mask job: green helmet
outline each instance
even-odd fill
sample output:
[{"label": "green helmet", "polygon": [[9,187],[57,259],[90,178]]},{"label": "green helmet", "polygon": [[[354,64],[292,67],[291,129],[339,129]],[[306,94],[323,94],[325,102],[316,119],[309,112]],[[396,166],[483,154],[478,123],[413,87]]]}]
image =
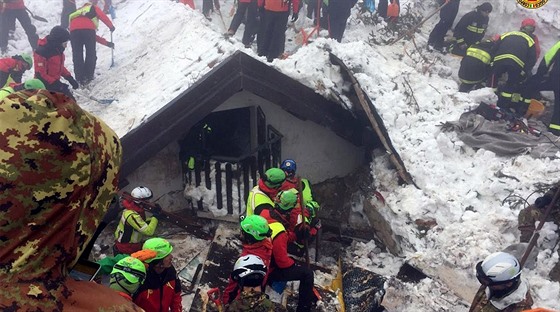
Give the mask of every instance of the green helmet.
[{"label": "green helmet", "polygon": [[119,291],[126,291],[128,294],[133,295],[144,281],[146,276],[146,269],[144,263],[136,258],[128,256],[118,261],[113,267],[113,269],[110,275],[110,281],[109,288]]},{"label": "green helmet", "polygon": [[263,240],[267,237],[270,237],[271,233],[267,220],[263,217],[258,215],[248,215],[250,216],[242,217],[240,225],[242,230],[249,235],[251,235],[255,240],[259,241]]},{"label": "green helmet", "polygon": [[285,180],[286,176],[285,172],[281,169],[277,168],[269,168],[265,173],[263,177],[262,177],[266,185],[272,188],[275,188],[280,187]]},{"label": "green helmet", "polygon": [[277,196],[277,206],[283,210],[288,210],[294,208],[297,202],[297,197],[298,191],[293,188],[291,189],[283,191],[280,191]]},{"label": "green helmet", "polygon": [[37,79],[29,79],[25,81],[24,86],[25,89],[44,89],[46,88],[44,84],[41,80]]},{"label": "green helmet", "polygon": [[166,240],[162,238],[151,238],[146,241],[143,245],[142,249],[147,249],[154,250],[157,254],[155,258],[147,260],[145,261],[148,263],[152,262],[154,260],[158,260],[162,259],[166,257],[172,252],[173,248],[171,244]]},{"label": "green helmet", "polygon": [[29,66],[29,68],[32,68],[33,66],[33,61],[32,57],[28,54],[26,53],[22,53],[20,56],[24,62],[25,61]]}]

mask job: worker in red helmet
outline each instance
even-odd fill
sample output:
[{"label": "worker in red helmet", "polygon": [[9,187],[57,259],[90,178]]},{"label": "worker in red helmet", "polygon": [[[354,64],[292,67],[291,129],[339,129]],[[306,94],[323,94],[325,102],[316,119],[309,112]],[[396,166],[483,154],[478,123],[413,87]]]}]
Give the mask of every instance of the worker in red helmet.
[{"label": "worker in red helmet", "polygon": [[[497,104],[500,108],[504,109],[518,116],[523,116],[526,112],[530,103],[531,97],[521,93],[524,89],[523,85],[527,79],[531,74],[532,69],[536,62],[538,41],[533,34],[535,30],[535,21],[532,19],[526,19],[522,22],[520,30],[516,31],[512,31],[502,34],[497,44],[496,52],[493,59],[493,68],[491,82],[492,87],[497,88],[498,99]],[[503,83],[498,84],[498,80],[503,80]],[[505,75],[506,79],[501,77]]]}]

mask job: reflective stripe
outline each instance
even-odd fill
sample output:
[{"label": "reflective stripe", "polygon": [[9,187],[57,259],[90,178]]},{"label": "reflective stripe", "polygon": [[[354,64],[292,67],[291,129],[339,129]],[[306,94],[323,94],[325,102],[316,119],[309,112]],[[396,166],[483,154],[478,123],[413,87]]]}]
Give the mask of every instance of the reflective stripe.
[{"label": "reflective stripe", "polygon": [[531,100],[532,99],[526,99],[522,97],[520,93],[516,93],[500,92],[500,95],[505,98],[511,98],[511,102],[517,103],[519,102],[523,102],[529,105]]},{"label": "reflective stripe", "polygon": [[471,47],[467,49],[466,54],[468,56],[473,57],[480,60],[481,61],[485,64],[490,64],[490,63],[492,59],[491,55],[486,51],[473,47]]},{"label": "reflective stripe", "polygon": [[479,80],[475,81],[463,79],[460,78],[459,80],[463,83],[466,84],[476,84],[483,81],[484,79]]},{"label": "reflective stripe", "polygon": [[523,68],[525,67],[525,63],[520,59],[516,56],[512,54],[503,54],[498,56],[497,55],[494,59],[494,63],[496,61],[507,59],[511,59],[517,63],[517,64]]},{"label": "reflective stripe", "polygon": [[467,25],[467,30],[471,31],[472,32],[480,34],[485,33],[483,32],[487,29],[485,28],[480,28],[473,25],[469,25],[468,27]]},{"label": "reflective stripe", "polygon": [[557,130],[560,130],[560,125],[552,124],[551,125],[550,123],[549,128]]},{"label": "reflective stripe", "polygon": [[509,32],[502,35],[500,39],[502,40],[507,37],[511,35],[515,35],[520,36],[527,40],[528,46],[531,47],[535,44],[534,40],[532,37],[525,33],[520,31],[511,31],[513,32]]}]

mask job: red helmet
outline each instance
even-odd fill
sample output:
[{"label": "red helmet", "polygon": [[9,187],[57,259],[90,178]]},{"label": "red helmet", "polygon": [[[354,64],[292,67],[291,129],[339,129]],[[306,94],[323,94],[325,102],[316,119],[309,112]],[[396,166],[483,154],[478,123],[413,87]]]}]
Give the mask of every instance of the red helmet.
[{"label": "red helmet", "polygon": [[536,23],[534,19],[531,18],[527,18],[522,21],[521,27],[529,26],[536,27]]}]

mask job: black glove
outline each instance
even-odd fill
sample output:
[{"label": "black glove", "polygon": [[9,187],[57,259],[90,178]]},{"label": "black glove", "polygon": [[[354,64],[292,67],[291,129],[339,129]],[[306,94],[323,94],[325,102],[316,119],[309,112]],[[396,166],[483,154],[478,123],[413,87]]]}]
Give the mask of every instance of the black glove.
[{"label": "black glove", "polygon": [[306,240],[311,236],[310,231],[310,227],[305,223],[301,223],[295,227],[295,231],[296,237],[298,241],[304,241]]},{"label": "black glove", "polygon": [[79,86],[78,82],[71,76],[67,77],[66,78],[66,79],[71,85],[73,89],[75,89],[79,88]]},{"label": "black glove", "polygon": [[111,32],[114,32],[115,31],[115,27],[113,26],[112,26],[109,28]]},{"label": "black glove", "polygon": [[543,196],[536,199],[534,205],[538,208],[543,208],[545,207],[552,202],[552,195],[547,194]]},{"label": "black glove", "polygon": [[298,17],[299,17],[298,13],[295,13],[295,11],[292,15],[291,23],[292,21],[292,23],[296,21],[297,21]]},{"label": "black glove", "polygon": [[112,49],[114,49],[115,46],[113,42],[107,42],[107,46]]}]

